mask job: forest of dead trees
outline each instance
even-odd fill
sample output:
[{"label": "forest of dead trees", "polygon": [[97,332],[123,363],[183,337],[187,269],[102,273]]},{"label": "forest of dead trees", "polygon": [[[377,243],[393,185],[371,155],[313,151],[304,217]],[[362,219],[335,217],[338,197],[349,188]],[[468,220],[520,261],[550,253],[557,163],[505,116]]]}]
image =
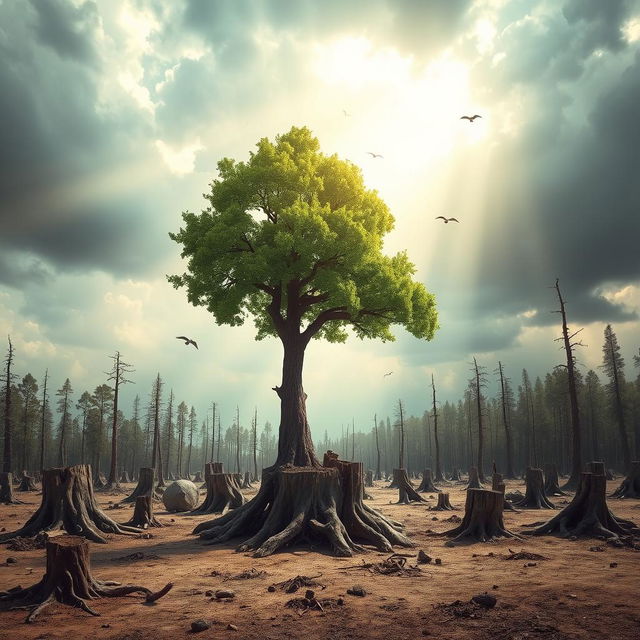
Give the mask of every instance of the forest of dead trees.
[{"label": "forest of dead trees", "polygon": [[[10,343],[3,370],[0,440],[3,444],[3,470],[17,473],[82,463],[91,463],[97,484],[108,483],[110,475],[136,477],[139,468],[154,463],[160,479],[186,478],[200,471],[209,460],[221,461],[228,470],[256,475],[274,461],[277,450],[277,432],[268,421],[258,427],[259,414],[255,408],[220,407],[215,401],[197,409],[182,399],[157,375],[146,398],[137,395],[129,408],[117,403],[117,390],[132,369],[120,360],[120,354],[113,355],[114,369],[95,390],[75,390],[71,380],[53,381],[47,372],[40,377],[14,370],[15,349]],[[526,370],[511,371],[507,362],[485,362],[477,358],[471,364],[469,386],[457,401],[438,401],[438,380],[425,380],[424,412],[419,416],[406,416],[402,399],[393,407],[384,407],[389,416],[382,418],[373,405],[368,425],[348,418],[340,426],[340,437],[336,425],[316,427],[316,444],[319,450],[335,450],[345,459],[363,461],[365,468],[389,475],[394,467],[406,468],[410,474],[428,468],[449,473],[475,465],[488,470],[493,462],[507,473],[522,473],[526,467],[554,463],[562,475],[571,472],[572,427],[567,368],[558,367],[533,379]],[[607,467],[624,473],[631,460],[640,460],[640,349],[631,366],[623,360],[615,333],[609,324],[604,331],[602,366],[597,370],[575,369],[580,420],[582,460],[605,460]]]}]

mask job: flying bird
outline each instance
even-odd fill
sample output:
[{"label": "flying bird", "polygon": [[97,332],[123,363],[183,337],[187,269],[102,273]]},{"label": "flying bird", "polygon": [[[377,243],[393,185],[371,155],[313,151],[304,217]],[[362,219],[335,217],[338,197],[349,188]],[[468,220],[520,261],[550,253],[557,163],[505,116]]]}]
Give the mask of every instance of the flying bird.
[{"label": "flying bird", "polygon": [[389,372],[385,374],[384,375],[383,377],[391,376],[390,375],[394,372],[392,371]]},{"label": "flying bird", "polygon": [[475,119],[483,117],[481,115],[477,114],[476,114],[472,116],[463,116],[459,119],[466,119],[471,123],[473,123]]},{"label": "flying bird", "polygon": [[447,218],[443,216],[439,216],[434,219],[441,219],[443,220],[445,224],[447,224],[452,221],[455,222],[460,223],[458,222],[460,221],[453,217],[449,218]]},{"label": "flying bird", "polygon": [[383,156],[380,154],[379,154],[372,152],[368,151],[367,154],[368,154],[373,158],[381,158],[382,160]]},{"label": "flying bird", "polygon": [[175,338],[180,339],[185,341],[184,343],[187,347],[190,343],[191,344],[198,350],[198,346],[195,340],[193,340],[185,336],[178,336]]}]

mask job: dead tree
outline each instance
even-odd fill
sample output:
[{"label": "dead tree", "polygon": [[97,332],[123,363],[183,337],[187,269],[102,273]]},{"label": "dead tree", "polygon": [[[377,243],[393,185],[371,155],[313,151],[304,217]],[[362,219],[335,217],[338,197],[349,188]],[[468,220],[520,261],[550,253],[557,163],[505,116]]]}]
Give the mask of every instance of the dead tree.
[{"label": "dead tree", "polygon": [[436,487],[433,482],[433,478],[431,469],[427,467],[423,472],[422,480],[417,490],[420,493],[424,492],[431,493],[439,493],[441,490]]},{"label": "dead tree", "polygon": [[9,474],[12,470],[12,413],[11,406],[12,402],[11,391],[11,383],[15,376],[11,371],[14,355],[14,351],[10,336],[8,336],[8,352],[5,360],[6,366],[4,380],[5,384],[4,395],[4,447],[2,471]]},{"label": "dead tree", "polygon": [[472,489],[481,489],[484,487],[480,481],[479,475],[477,467],[473,466],[469,468],[468,477],[468,482],[467,486],[465,490]]},{"label": "dead tree", "polygon": [[545,466],[545,478],[544,491],[547,496],[563,496],[567,495],[559,486],[559,477],[557,467],[554,463]]},{"label": "dead tree", "polygon": [[640,498],[640,461],[633,461],[631,464],[630,471],[621,484],[613,493],[611,497],[623,499],[624,498]]},{"label": "dead tree", "polygon": [[253,435],[253,464],[254,468],[253,479],[252,477],[253,482],[258,482],[259,480],[257,460],[257,407],[255,407],[254,412],[253,423],[252,427]]},{"label": "dead tree", "polygon": [[519,539],[519,536],[505,528],[503,518],[503,512],[504,492],[473,488],[468,490],[465,507],[465,513],[461,524],[453,529],[442,534],[453,539],[446,543],[446,546],[477,542],[488,542],[502,537]]},{"label": "dead tree", "polygon": [[565,304],[559,286],[559,280],[556,279],[555,287],[560,305],[560,310],[555,311],[561,314],[562,322],[562,336],[555,341],[562,341],[566,356],[567,365],[557,365],[566,368],[568,377],[568,386],[571,414],[572,436],[572,469],[571,474],[564,488],[569,489],[575,489],[580,481],[582,466],[581,439],[581,429],[575,371],[576,361],[574,353],[575,346],[584,346],[580,341],[572,342],[573,338],[580,333],[582,328],[570,334],[567,322]]},{"label": "dead tree", "polygon": [[485,368],[478,365],[474,356],[472,372],[475,375],[471,381],[472,389],[475,396],[477,413],[478,427],[477,469],[479,482],[485,482],[483,461],[484,449],[484,428],[483,424],[482,395],[482,389],[486,384],[486,375]]},{"label": "dead tree", "polygon": [[141,466],[137,485],[131,494],[120,502],[127,503],[135,502],[138,496],[143,496],[150,495],[153,500],[159,500],[160,496],[155,489],[155,473],[153,467],[142,467]]},{"label": "dead tree", "polygon": [[28,475],[27,471],[23,471],[22,476],[20,483],[18,487],[18,491],[24,492],[28,492],[37,491],[37,487],[36,486],[34,477]]},{"label": "dead tree", "polygon": [[591,462],[588,466],[588,471],[581,474],[580,485],[571,503],[551,519],[525,534],[529,535],[557,535],[564,538],[585,537],[597,537],[613,539],[632,534],[639,534],[640,530],[633,522],[618,518],[610,511],[606,502],[606,479],[604,473],[604,463],[598,462]]},{"label": "dead tree", "polygon": [[17,587],[8,591],[0,592],[0,603],[5,603],[13,609],[30,609],[25,622],[32,623],[46,607],[56,602],[79,608],[95,616],[101,615],[90,607],[86,601],[98,598],[123,596],[133,593],[141,593],[146,595],[146,602],[153,602],[167,593],[173,586],[169,582],[163,589],[155,593],[145,587],[133,585],[123,586],[116,582],[98,580],[92,576],[90,564],[89,545],[85,539],[71,535],[64,535],[51,538],[46,542],[46,573],[40,582],[25,589]]},{"label": "dead tree", "polygon": [[47,397],[48,369],[46,369],[44,379],[41,406],[40,452],[39,459],[40,463],[38,469],[41,473],[44,469],[45,447],[46,441],[45,435],[46,431],[46,420],[48,404]]},{"label": "dead tree", "polygon": [[443,511],[456,510],[451,504],[449,498],[449,493],[444,493],[442,492],[438,494],[438,500],[436,506],[428,508],[432,511]]},{"label": "dead tree", "polygon": [[377,419],[377,414],[374,414],[375,444],[376,442],[376,455],[377,453],[376,463],[375,480],[382,480],[381,467],[381,457],[379,441],[379,437]]},{"label": "dead tree", "polygon": [[500,360],[498,370],[500,381],[500,394],[503,425],[505,431],[506,457],[507,464],[506,477],[510,479],[515,478],[515,473],[513,465],[513,444],[510,419],[510,409],[512,397],[512,392],[509,383],[509,379],[505,377],[501,361]]},{"label": "dead tree", "polygon": [[233,510],[245,504],[245,499],[240,490],[235,474],[211,472],[206,478],[207,494],[202,504],[198,507],[190,512],[191,515],[198,515],[212,513],[221,513],[227,510]]},{"label": "dead tree", "polygon": [[373,470],[369,469],[366,473],[365,478],[365,484],[364,482],[365,487],[369,488],[374,486],[373,481],[374,483],[374,474]]},{"label": "dead tree", "polygon": [[399,491],[399,497],[398,504],[409,504],[412,502],[425,502],[427,501],[414,490],[409,480],[406,469],[393,469],[394,481]]},{"label": "dead tree", "polygon": [[442,471],[440,453],[440,449],[438,431],[438,418],[436,396],[436,392],[433,373],[431,377],[432,385],[432,412],[434,420],[434,433],[435,455],[435,462],[436,466],[435,475],[435,481],[439,482],[443,482],[445,479]]},{"label": "dead tree", "polygon": [[525,495],[521,501],[514,503],[515,508],[532,509],[554,509],[556,508],[548,499],[545,492],[544,485],[543,474],[541,469],[528,467],[526,470],[525,481],[526,484]]},{"label": "dead tree", "polygon": [[25,504],[13,495],[13,475],[9,472],[0,472],[0,503],[5,504]]},{"label": "dead tree", "polygon": [[[503,478],[503,475],[494,471],[492,475],[492,491],[501,491],[504,497],[505,491],[505,486]],[[517,511],[511,502],[505,497],[503,503],[503,510]]]},{"label": "dead tree", "polygon": [[145,529],[149,527],[162,527],[163,525],[155,518],[153,510],[153,501],[150,495],[141,495],[136,498],[133,516],[126,524],[128,526]]},{"label": "dead tree", "polygon": [[107,539],[102,534],[130,535],[139,533],[139,531],[129,526],[116,523],[101,509],[95,498],[91,478],[91,469],[89,465],[77,465],[69,467],[48,469],[43,472],[42,483],[42,501],[40,507],[29,519],[22,528],[14,532],[0,534],[0,542],[17,537],[32,537],[41,532],[62,528],[68,533],[85,537],[94,542],[106,543]]}]

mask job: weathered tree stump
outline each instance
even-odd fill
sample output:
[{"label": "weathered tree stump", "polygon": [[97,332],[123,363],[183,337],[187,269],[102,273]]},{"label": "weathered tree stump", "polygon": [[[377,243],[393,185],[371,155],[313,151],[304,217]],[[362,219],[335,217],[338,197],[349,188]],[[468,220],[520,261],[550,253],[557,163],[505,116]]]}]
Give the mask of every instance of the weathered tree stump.
[{"label": "weathered tree stump", "polygon": [[197,471],[193,480],[194,483],[203,483],[204,481],[204,479],[201,472],[199,471]]},{"label": "weathered tree stump", "polygon": [[101,490],[105,488],[107,483],[106,478],[103,473],[97,473],[93,479],[93,488],[96,490]]},{"label": "weathered tree stump", "polygon": [[125,469],[121,475],[120,480],[121,483],[130,483],[131,481],[128,473]]},{"label": "weathered tree stump", "polygon": [[449,498],[449,493],[440,492],[438,494],[438,498],[436,506],[430,507],[429,510],[434,511],[443,511],[456,510],[451,504]]},{"label": "weathered tree stump", "polygon": [[13,495],[13,480],[12,473],[8,472],[0,472],[0,503],[5,504],[25,504]]},{"label": "weathered tree stump", "polygon": [[451,481],[461,481],[461,479],[460,472],[458,468],[454,468],[451,475]]},{"label": "weathered tree stump", "polygon": [[578,489],[571,503],[550,520],[525,534],[530,535],[557,535],[561,537],[587,537],[616,538],[634,533],[640,533],[640,529],[632,522],[618,518],[611,513],[606,502],[606,480],[603,463],[588,463],[589,472],[582,472]]},{"label": "weathered tree stump", "polygon": [[406,470],[402,469],[393,469],[393,473],[391,482],[387,488],[392,489],[398,489],[400,486],[399,482],[399,478],[402,474],[412,488],[413,484],[407,474]]},{"label": "weathered tree stump", "polygon": [[198,507],[189,512],[192,515],[197,515],[211,513],[221,513],[227,510],[235,509],[241,506],[245,503],[245,499],[241,492],[236,480],[235,474],[225,473],[211,473],[206,479],[207,493],[203,503]]},{"label": "weathered tree stump", "polygon": [[[501,492],[504,497],[505,493],[505,486],[503,478],[503,474],[495,472],[492,475],[492,490]],[[516,511],[516,510],[512,503],[505,496],[503,504],[503,510]]]},{"label": "weathered tree stump", "polygon": [[23,471],[21,480],[17,490],[23,492],[28,492],[37,491],[34,477],[28,475],[27,471]]},{"label": "weathered tree stump", "polygon": [[504,494],[500,491],[470,488],[467,493],[464,516],[460,525],[442,534],[454,539],[447,542],[445,546],[477,542],[486,542],[503,537],[520,539],[518,535],[504,528],[503,511]]},{"label": "weathered tree stump", "polygon": [[398,504],[409,504],[413,502],[426,502],[426,500],[418,493],[413,488],[408,477],[405,469],[394,469],[394,481],[398,487],[399,495]]},{"label": "weathered tree stump", "polygon": [[432,470],[430,468],[426,468],[423,473],[422,480],[417,490],[418,492],[439,493],[441,490],[436,487],[433,482]]},{"label": "weathered tree stump", "polygon": [[150,495],[153,500],[161,500],[160,496],[155,489],[155,472],[153,468],[140,467],[140,470],[138,482],[132,493],[121,501],[123,503],[128,503],[135,502],[138,496]]},{"label": "weathered tree stump", "polygon": [[29,519],[22,528],[14,532],[0,534],[0,542],[17,537],[32,537],[41,532],[61,528],[70,534],[84,537],[95,542],[106,543],[107,539],[102,534],[134,535],[140,532],[129,526],[116,523],[101,509],[95,498],[91,480],[91,469],[89,465],[77,465],[70,467],[48,469],[43,472],[42,487],[42,501],[40,507]]},{"label": "weathered tree stump", "polygon": [[374,471],[370,469],[366,471],[365,478],[365,487],[369,488],[375,486],[373,485],[374,479]]},{"label": "weathered tree stump", "polygon": [[153,502],[150,495],[138,496],[135,503],[134,512],[132,518],[125,524],[129,526],[145,529],[149,527],[161,527],[165,526],[155,518],[153,510]]},{"label": "weathered tree stump", "polygon": [[617,489],[610,496],[621,499],[628,498],[632,498],[636,499],[640,498],[640,461],[633,461],[628,474]]},{"label": "weathered tree stump", "polygon": [[251,473],[247,470],[244,475],[244,476],[241,487],[243,489],[249,489],[253,488]]},{"label": "weathered tree stump", "polygon": [[193,531],[213,545],[241,535],[251,535],[237,550],[244,551],[253,550],[256,557],[265,557],[301,538],[328,542],[337,556],[348,556],[364,548],[358,543],[371,544],[382,551],[390,551],[393,545],[414,546],[402,532],[402,525],[387,518],[362,502],[363,480],[362,464],[342,461],[332,452],[326,452],[322,467],[296,467],[289,465],[265,469],[258,494],[248,503],[216,519],[199,524]]},{"label": "weathered tree stump", "polygon": [[479,479],[479,475],[477,467],[473,466],[469,468],[468,476],[469,474],[468,482],[467,486],[465,490],[473,489],[482,489],[483,487]]},{"label": "weathered tree stump", "polygon": [[606,468],[606,477],[607,481],[610,481],[615,479],[615,477],[616,477],[614,472],[613,469],[608,468],[607,470]]},{"label": "weathered tree stump", "polygon": [[543,474],[541,469],[535,468],[527,468],[525,478],[526,487],[523,499],[513,504],[516,508],[529,509],[554,509],[556,508],[547,498],[544,488]]},{"label": "weathered tree stump", "polygon": [[11,609],[31,609],[25,621],[30,624],[48,606],[56,601],[70,606],[77,607],[95,616],[101,615],[88,605],[87,600],[105,597],[116,597],[136,593],[146,594],[146,602],[153,602],[167,593],[173,587],[170,582],[163,589],[155,593],[145,587],[132,585],[124,586],[112,581],[102,581],[93,577],[90,566],[89,543],[79,536],[63,535],[50,538],[46,543],[46,573],[40,582],[26,589],[18,587],[9,591],[0,592],[0,602],[9,604]]},{"label": "weathered tree stump", "polygon": [[544,491],[547,496],[564,496],[568,495],[559,487],[559,477],[557,467],[555,464],[549,464],[545,466],[545,476]]}]

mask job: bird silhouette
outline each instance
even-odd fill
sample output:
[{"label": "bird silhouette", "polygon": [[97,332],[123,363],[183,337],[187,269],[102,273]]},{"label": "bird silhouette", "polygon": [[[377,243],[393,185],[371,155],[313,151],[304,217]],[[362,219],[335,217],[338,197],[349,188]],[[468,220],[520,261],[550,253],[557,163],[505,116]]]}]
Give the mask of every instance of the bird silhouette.
[{"label": "bird silhouette", "polygon": [[175,338],[180,339],[185,341],[184,343],[187,347],[190,343],[191,344],[198,350],[198,346],[195,340],[193,340],[185,336],[178,336]]},{"label": "bird silhouette", "polygon": [[380,154],[379,154],[372,152],[368,151],[367,153],[373,158],[381,158],[382,160],[383,156]]},{"label": "bird silhouette", "polygon": [[385,374],[384,375],[383,377],[391,376],[390,375],[394,372],[392,371],[389,372]]},{"label": "bird silhouette", "polygon": [[482,116],[478,114],[476,114],[472,116],[463,116],[459,119],[466,119],[471,123],[473,123],[475,119],[480,118],[482,118]]},{"label": "bird silhouette", "polygon": [[459,221],[455,218],[447,218],[443,216],[439,216],[434,219],[441,219],[443,220],[445,224],[447,224],[452,221],[455,222],[459,223]]}]

